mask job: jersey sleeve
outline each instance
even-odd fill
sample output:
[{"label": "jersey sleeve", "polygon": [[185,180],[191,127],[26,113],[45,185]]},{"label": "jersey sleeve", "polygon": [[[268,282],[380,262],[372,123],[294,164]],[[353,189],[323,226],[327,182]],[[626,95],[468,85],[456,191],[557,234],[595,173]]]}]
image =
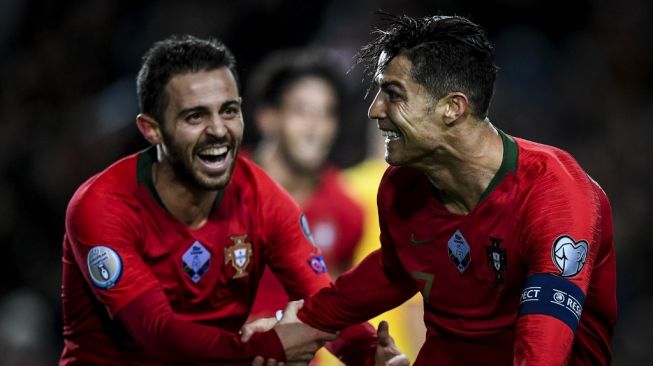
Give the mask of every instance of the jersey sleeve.
[{"label": "jersey sleeve", "polygon": [[131,197],[121,197],[116,194],[88,190],[75,197],[69,206],[66,219],[66,230],[71,246],[75,261],[96,298],[105,306],[110,316],[114,317],[124,306],[141,294],[159,284],[157,280],[142,260],[137,249],[142,234],[139,228],[140,218],[135,205],[130,205]]},{"label": "jersey sleeve", "polygon": [[[264,196],[274,198],[264,202],[261,221],[266,222],[265,226],[269,257],[267,264],[286,290],[291,300],[303,298],[307,299],[321,289],[329,286],[331,282],[324,259],[320,251],[314,244],[308,221],[297,205],[288,194],[275,183],[266,185],[268,190]],[[341,332],[337,340],[327,345],[327,349],[347,365],[372,365],[377,341],[373,327],[360,321],[347,324],[348,328]]]},{"label": "jersey sleeve", "polygon": [[331,280],[323,257],[319,249],[313,245],[313,240],[308,221],[298,206],[287,193],[275,183],[271,182],[265,187],[259,221],[263,223],[263,236],[266,242],[267,258],[267,265],[283,285],[291,300],[295,300],[307,297],[329,284]]},{"label": "jersey sleeve", "polygon": [[539,179],[530,192],[525,204],[522,227],[524,237],[522,254],[527,265],[527,278],[521,294],[515,344],[515,364],[542,365],[563,365],[569,357],[575,332],[579,324],[595,261],[601,245],[601,191],[579,167],[571,169],[551,172]]},{"label": "jersey sleeve", "polygon": [[136,206],[130,204],[132,197],[122,197],[106,193],[86,192],[74,199],[68,210],[66,228],[76,264],[98,300],[105,306],[110,316],[123,324],[131,336],[147,351],[149,356],[169,360],[174,357],[186,362],[193,361],[204,361],[249,364],[256,355],[265,355],[280,360],[286,357],[276,333],[270,332],[259,335],[245,344],[240,341],[238,335],[213,327],[204,326],[179,318],[173,311],[158,281],[143,261],[138,251],[141,234],[139,227],[140,220]]}]

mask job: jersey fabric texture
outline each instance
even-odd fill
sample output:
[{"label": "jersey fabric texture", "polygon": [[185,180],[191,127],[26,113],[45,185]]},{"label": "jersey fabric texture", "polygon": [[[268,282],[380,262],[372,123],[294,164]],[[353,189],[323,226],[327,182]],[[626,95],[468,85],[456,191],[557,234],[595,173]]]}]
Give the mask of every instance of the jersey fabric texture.
[{"label": "jersey fabric texture", "polygon": [[62,293],[64,332],[64,347],[60,365],[87,364],[145,365],[168,364],[167,360],[154,360],[140,348],[115,318],[136,299],[151,291],[164,293],[176,317],[223,330],[231,343],[243,349],[212,350],[216,359],[208,359],[200,354],[181,355],[179,363],[190,364],[245,361],[249,362],[261,349],[279,351],[280,343],[276,334],[265,332],[244,345],[239,344],[237,332],[247,317],[261,276],[266,264],[281,278],[292,298],[304,298],[330,283],[328,274],[314,272],[309,263],[312,258],[321,254],[307,239],[310,234],[302,223],[302,213],[286,192],[251,162],[239,156],[230,184],[218,195],[208,221],[200,229],[192,229],[175,219],[164,207],[154,188],[151,171],[156,152],[154,148],[124,158],[83,184],[74,195],[68,207],[64,240]]},{"label": "jersey fabric texture", "polygon": [[402,167],[390,167],[383,176],[378,195],[382,249],[367,257],[358,267],[339,278],[332,287],[324,289],[306,303],[298,316],[307,323],[323,330],[334,330],[349,323],[362,321],[401,303],[418,291],[423,293],[427,338],[414,365],[510,365],[514,364],[549,365],[568,363],[572,365],[608,365],[611,359],[610,341],[616,320],[616,274],[611,211],[606,195],[569,154],[552,147],[510,137],[501,133],[504,144],[504,155],[502,165],[476,207],[467,215],[453,214],[447,210],[438,196],[438,192],[422,172]]}]

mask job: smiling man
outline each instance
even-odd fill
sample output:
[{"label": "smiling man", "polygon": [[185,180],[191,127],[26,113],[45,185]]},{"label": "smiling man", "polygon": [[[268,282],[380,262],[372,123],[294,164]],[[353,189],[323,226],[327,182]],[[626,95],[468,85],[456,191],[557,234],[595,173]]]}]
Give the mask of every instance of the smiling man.
[{"label": "smiling man", "polygon": [[[145,56],[137,81],[141,112],[136,121],[139,130],[152,147],[118,161],[83,184],[71,199],[67,212],[64,242],[62,299],[65,344],[59,365],[118,365],[217,364],[262,365],[261,356],[272,362],[291,360],[306,363],[324,342],[336,338],[332,334],[316,331],[314,342],[304,346],[300,335],[288,333],[286,324],[293,321],[299,305],[292,302],[279,323],[271,330],[254,335],[245,344],[238,333],[249,313],[265,264],[273,269],[293,299],[305,298],[331,283],[328,274],[314,271],[310,263],[320,259],[320,252],[309,241],[311,235],[301,210],[288,194],[259,168],[238,154],[244,127],[233,55],[221,42],[187,37],[171,37],[155,44]],[[382,328],[377,348],[377,338],[370,326],[362,323],[343,333],[335,351],[350,365],[374,365],[376,354],[393,342]],[[396,356],[389,347],[388,357]]]},{"label": "smiling man", "polygon": [[611,358],[611,338],[616,319],[615,260],[611,208],[604,192],[568,153],[556,148],[509,136],[490,123],[488,113],[496,72],[493,49],[481,27],[462,17],[437,16],[415,19],[405,16],[391,18],[389,27],[361,51],[361,58],[378,89],[368,113],[385,137],[385,160],[390,164],[380,184],[378,194],[381,248],[367,257],[359,266],[339,277],[333,286],[322,290],[308,300],[297,316],[304,324],[295,324],[295,333],[305,332],[307,342],[315,328],[332,333],[348,324],[363,321],[400,304],[419,291],[423,296],[427,334],[415,365],[609,365]]}]

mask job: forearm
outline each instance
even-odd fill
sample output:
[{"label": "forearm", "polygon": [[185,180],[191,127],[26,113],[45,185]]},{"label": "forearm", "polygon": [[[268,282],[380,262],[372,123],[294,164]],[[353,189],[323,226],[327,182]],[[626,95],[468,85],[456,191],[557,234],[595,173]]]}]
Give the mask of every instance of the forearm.
[{"label": "forearm", "polygon": [[141,345],[151,357],[168,361],[183,362],[205,362],[225,364],[249,365],[255,356],[260,355],[278,360],[285,360],[285,355],[280,342],[274,331],[270,331],[253,336],[249,342],[242,343],[238,335],[234,333],[180,319],[170,308],[166,298],[158,288],[144,293],[118,313],[117,318],[125,327],[137,343]]},{"label": "forearm", "polygon": [[411,282],[405,278],[388,278],[383,268],[380,250],[371,254],[357,266],[353,269],[340,276],[334,284],[321,290],[316,294],[308,299],[298,314],[299,319],[307,324],[323,331],[332,332],[339,331],[352,324],[360,323],[395,307],[409,299],[417,290]]}]

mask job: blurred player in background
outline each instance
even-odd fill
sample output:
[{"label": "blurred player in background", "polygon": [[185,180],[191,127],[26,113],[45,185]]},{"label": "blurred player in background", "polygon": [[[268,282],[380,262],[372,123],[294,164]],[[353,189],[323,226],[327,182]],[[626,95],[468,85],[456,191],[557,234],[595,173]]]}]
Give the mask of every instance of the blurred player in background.
[{"label": "blurred player in background", "polygon": [[611,358],[611,339],[616,321],[616,276],[611,209],[606,195],[569,154],[556,148],[512,137],[494,127],[487,116],[496,75],[493,48],[481,27],[462,17],[437,16],[415,19],[405,16],[389,18],[389,26],[361,51],[361,59],[379,89],[368,112],[385,138],[385,159],[390,165],[380,184],[378,196],[381,247],[352,270],[340,276],[333,286],[321,290],[304,304],[293,327],[309,341],[314,328],[332,332],[344,326],[365,320],[399,305],[420,291],[424,300],[427,335],[415,365],[609,365]]},{"label": "blurred player in background", "polygon": [[[282,185],[302,208],[308,220],[315,244],[322,252],[324,263],[312,263],[317,274],[328,269],[333,278],[351,267],[353,253],[362,235],[364,218],[362,208],[347,195],[342,185],[341,172],[327,160],[339,127],[345,90],[343,78],[344,72],[326,50],[302,49],[276,52],[267,57],[252,73],[247,92],[247,103],[253,103],[253,114],[261,139],[255,152],[255,160],[276,181]],[[252,312],[251,318],[269,317],[278,309],[282,309],[288,301],[286,291],[268,267],[263,276]],[[321,355],[319,364],[324,365],[330,362],[328,356]]]},{"label": "blurred player in background", "polygon": [[[329,274],[315,269],[324,261],[311,242],[311,234],[302,211],[286,192],[256,166],[238,154],[244,128],[234,56],[221,42],[187,36],[170,38],[155,44],[146,54],[137,81],[140,110],[136,125],[152,147],[124,158],[84,183],[73,196],[68,207],[63,248],[63,283],[62,287],[64,348],[60,365],[252,364],[262,365],[259,355],[271,362],[289,360],[306,363],[321,344],[335,336],[324,332],[314,332],[315,341],[303,346],[303,334],[286,333],[300,304],[290,303],[283,318],[271,330],[254,335],[244,344],[238,332],[247,317],[266,264],[273,268],[293,299],[306,297],[330,283]],[[385,331],[380,331],[379,346],[370,325],[361,323],[342,332],[334,350],[351,365],[382,363],[398,353]]]},{"label": "blurred player in background", "polygon": [[[351,196],[363,207],[365,216],[363,233],[362,238],[354,253],[354,264],[360,263],[367,255],[380,248],[380,232],[377,205],[377,195],[379,184],[384,173],[388,166],[384,159],[385,146],[383,137],[379,133],[377,128],[368,122],[367,139],[368,148],[366,158],[361,162],[349,168],[344,171],[345,185]],[[406,355],[410,360],[415,360],[426,335],[426,330],[423,319],[424,310],[421,296],[417,294],[410,300],[398,307],[382,314],[369,321],[372,325],[384,320],[392,325],[392,333],[397,345]]]}]

